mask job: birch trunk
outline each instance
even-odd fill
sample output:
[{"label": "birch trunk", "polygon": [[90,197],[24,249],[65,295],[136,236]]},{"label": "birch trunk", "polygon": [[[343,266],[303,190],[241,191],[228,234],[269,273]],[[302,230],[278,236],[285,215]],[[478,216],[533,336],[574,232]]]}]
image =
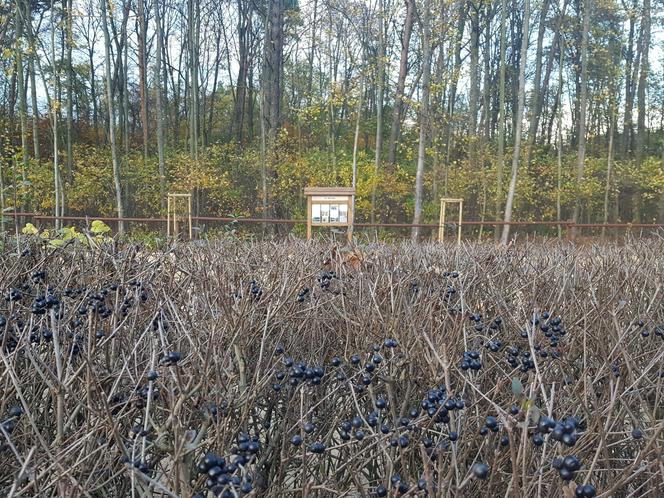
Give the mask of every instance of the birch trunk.
[{"label": "birch trunk", "polygon": [[[420,123],[417,167],[415,189],[415,201],[413,221],[414,226],[421,223],[421,219],[423,199],[423,182],[426,154],[426,143],[429,119],[429,107],[431,60],[431,35],[430,20],[431,0],[425,0],[423,5],[422,26],[423,33],[422,36],[423,54],[422,95],[420,106]],[[413,226],[411,234],[411,239],[413,242],[417,241],[420,231],[419,227]]]},{"label": "birch trunk", "polygon": [[111,71],[110,58],[111,60],[110,47],[111,43],[108,29],[107,10],[107,5],[106,0],[101,0],[102,27],[104,35],[105,59],[106,93],[108,108],[109,134],[109,140],[111,149],[112,163],[114,181],[117,211],[119,220],[118,223],[118,231],[120,235],[124,235],[124,210],[121,185],[120,167],[117,150],[115,134],[115,112],[111,84]]},{"label": "birch trunk", "polygon": [[530,0],[524,0],[523,33],[520,54],[519,81],[517,110],[515,130],[515,137],[512,163],[511,178],[505,207],[504,222],[501,239],[501,243],[506,246],[509,239],[510,227],[509,223],[512,217],[512,213],[517,181],[521,150],[522,130],[522,125],[525,102],[525,68],[527,60],[527,53],[529,41]]}]

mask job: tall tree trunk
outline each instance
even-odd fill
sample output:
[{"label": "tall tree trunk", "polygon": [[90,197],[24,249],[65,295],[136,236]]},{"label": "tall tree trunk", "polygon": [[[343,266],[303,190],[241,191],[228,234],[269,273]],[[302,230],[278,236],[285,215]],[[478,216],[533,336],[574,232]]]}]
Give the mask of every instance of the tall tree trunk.
[{"label": "tall tree trunk", "polygon": [[550,4],[549,0],[544,0],[540,12],[535,61],[535,71],[530,102],[530,119],[525,152],[526,156],[525,161],[526,165],[530,165],[532,154],[532,150],[535,143],[540,111],[538,107],[542,83],[541,79],[543,52],[543,42],[546,29],[546,24],[549,6]]},{"label": "tall tree trunk", "polygon": [[[27,129],[27,103],[25,87],[23,57],[23,43],[24,21],[25,14],[22,11],[22,1],[16,4],[15,20],[16,24],[16,46],[15,53],[17,80],[17,87],[19,106],[19,116],[21,140],[22,178],[24,182],[27,180],[27,174],[29,155]],[[26,210],[25,201],[23,199],[23,210]]]},{"label": "tall tree trunk", "polygon": [[[355,129],[353,147],[352,181],[352,188],[356,190],[357,178],[357,174],[358,162],[357,158],[358,154],[359,139],[360,133],[360,123],[362,110],[364,91],[364,82],[362,78],[359,85],[358,100],[356,111],[355,124]],[[355,196],[353,196],[353,203],[351,211],[353,214],[355,211]],[[352,225],[347,229],[352,231]]]},{"label": "tall tree trunk", "polygon": [[[483,73],[483,93],[482,116],[484,130],[481,145],[482,150],[486,150],[491,139],[491,112],[490,108],[491,98],[490,82],[491,78],[491,46],[490,42],[491,30],[491,22],[493,14],[493,5],[488,1],[484,6],[485,23],[484,26],[484,47],[483,60],[484,66]],[[488,182],[488,174],[484,170],[490,167],[489,160],[486,154],[482,160],[482,197],[481,220],[483,223],[486,218]],[[482,241],[484,230],[484,223],[479,227],[478,241]]]},{"label": "tall tree trunk", "polygon": [[563,84],[564,43],[564,39],[561,38],[559,57],[559,61],[558,86],[556,99],[557,131],[557,178],[556,201],[556,214],[558,223],[557,228],[558,239],[562,238],[562,227],[560,223],[562,216],[561,195],[562,197],[562,166],[563,132],[563,122],[562,118],[563,112],[562,106]]},{"label": "tall tree trunk", "polygon": [[[283,71],[284,16],[284,0],[269,0],[267,27],[267,33],[264,45],[265,50],[263,84],[266,90],[265,95],[265,105],[266,127],[268,142],[275,139],[281,124],[282,77]],[[268,148],[272,145],[268,143]]]},{"label": "tall tree trunk", "polygon": [[[644,0],[641,21],[641,29],[640,43],[641,61],[637,91],[637,130],[635,148],[635,160],[637,171],[641,168],[646,152],[646,141],[647,137],[646,118],[646,96],[649,72],[649,54],[651,35],[651,0]],[[635,212],[634,220],[637,224],[641,222],[641,213],[639,208]],[[641,191],[638,188],[635,193],[635,197],[640,200]]]},{"label": "tall tree trunk", "polygon": [[[4,169],[3,167],[4,161],[0,161],[0,213],[4,214],[6,206],[5,205],[5,198],[4,191],[5,193],[4,176]],[[4,234],[6,229],[6,217],[1,215],[0,216],[0,234]],[[0,152],[2,152],[4,157],[4,150],[2,150],[2,146],[0,146]]]},{"label": "tall tree trunk", "polygon": [[448,10],[446,2],[441,2],[437,22],[438,29],[435,33],[434,38],[438,40],[437,46],[438,52],[436,67],[433,78],[433,86],[435,90],[432,95],[432,110],[430,118],[431,126],[431,141],[433,145],[433,174],[432,197],[437,201],[439,197],[439,186],[442,142],[441,138],[443,130],[443,126],[445,103],[445,99],[447,91],[447,77],[446,73],[447,64],[444,41],[448,31],[448,27],[447,20]]},{"label": "tall tree trunk", "polygon": [[[502,218],[501,202],[502,203],[503,176],[505,149],[505,93],[506,59],[506,32],[507,0],[501,0],[500,38],[499,57],[499,98],[498,137],[497,170],[497,183],[495,203],[495,220],[499,222]],[[498,242],[500,230],[500,225],[496,225],[494,232],[494,240]]]},{"label": "tall tree trunk", "polygon": [[[422,41],[423,49],[422,62],[423,66],[422,73],[422,94],[420,106],[420,124],[417,167],[415,187],[414,212],[413,221],[414,226],[421,223],[421,219],[423,199],[423,183],[426,153],[426,141],[428,132],[429,118],[429,107],[431,60],[431,33],[430,22],[431,0],[424,0],[422,20]],[[412,241],[417,241],[420,231],[417,225],[412,228],[411,237]]]},{"label": "tall tree trunk", "polygon": [[[67,76],[66,83],[67,87],[66,92],[66,152],[67,157],[66,164],[66,176],[65,181],[69,182],[73,182],[73,76],[72,52],[74,43],[73,36],[73,25],[72,0],[65,0],[65,5],[66,19],[64,28],[65,30],[66,54],[66,66]],[[63,202],[61,208],[63,216],[66,211],[67,189],[62,188]]]},{"label": "tall tree trunk", "polygon": [[[217,34],[215,45],[217,55],[215,58],[214,69],[213,84],[210,99],[208,123],[207,124],[207,130],[205,134],[205,141],[206,145],[212,140],[213,130],[213,124],[215,105],[217,93],[218,82],[220,62],[219,51],[220,53],[220,34]],[[243,127],[243,122],[238,125]],[[241,113],[243,119],[245,113]],[[236,101],[238,95],[236,92]]]},{"label": "tall tree trunk", "polygon": [[[586,129],[587,95],[588,63],[588,43],[591,0],[584,0],[582,36],[581,47],[581,75],[579,105],[578,134],[577,139],[578,141],[576,189],[577,193],[576,200],[573,212],[573,223],[577,223],[579,219],[581,207],[581,202],[579,193],[584,176],[586,147]],[[572,228],[572,239],[576,234],[576,229]]]},{"label": "tall tree trunk", "polygon": [[236,141],[241,144],[243,140],[245,110],[246,106],[247,82],[249,67],[250,33],[251,3],[245,0],[238,0],[238,9],[239,17],[238,22],[239,68],[237,82],[237,88],[234,106],[234,124],[236,127]]},{"label": "tall tree trunk", "polygon": [[[61,207],[61,191],[62,189],[60,176],[59,155],[59,112],[58,114],[59,101],[57,96],[59,93],[59,73],[56,66],[53,70],[52,83],[54,86],[54,100],[49,102],[52,115],[53,145],[54,184],[54,203],[55,229],[61,228],[62,221],[60,216],[62,216]],[[56,61],[56,48],[55,39],[56,23],[52,21],[51,34],[51,53],[52,61]],[[51,12],[54,13],[54,0],[51,0]]]},{"label": "tall tree trunk", "polygon": [[[168,96],[169,78],[169,61],[167,43],[163,43],[167,38],[164,29],[164,20],[166,11],[165,6],[160,15],[161,24],[160,28],[162,41],[161,59],[162,65],[162,84],[163,110],[162,118],[164,125],[164,129],[171,129],[171,135],[175,135],[175,140],[171,141],[177,144],[178,140],[175,130],[176,130],[174,115],[169,110],[170,104]],[[176,91],[173,87],[173,107],[176,100]],[[167,138],[164,136],[164,147],[167,143]]]},{"label": "tall tree trunk", "polygon": [[453,119],[455,110],[458,83],[462,64],[461,52],[463,36],[467,14],[466,3],[460,0],[458,8],[457,15],[458,22],[455,36],[452,42],[454,54],[454,59],[452,71],[448,101],[446,121],[446,137],[445,141],[446,145],[445,164],[444,195],[447,195],[448,173],[451,161],[452,146],[454,139],[453,133],[454,125]]},{"label": "tall tree trunk", "polygon": [[415,0],[405,0],[406,8],[406,14],[401,41],[401,54],[398,77],[395,96],[394,108],[392,116],[392,121],[388,146],[388,164],[395,164],[396,160],[396,156],[397,144],[399,140],[401,123],[403,118],[403,103],[405,84],[408,71],[408,64],[410,41],[415,14]]},{"label": "tall tree trunk", "polygon": [[327,42],[327,48],[329,56],[329,77],[330,83],[328,104],[327,108],[328,114],[328,142],[330,146],[332,171],[332,175],[333,181],[336,181],[337,171],[336,140],[336,115],[334,107],[334,103],[336,87],[336,78],[337,74],[335,57],[333,57],[332,44],[332,33],[335,32],[332,19],[332,14],[330,11]]},{"label": "tall tree trunk", "polygon": [[88,55],[88,61],[90,65],[90,81],[91,97],[93,108],[93,116],[92,116],[94,131],[95,138],[95,142],[98,146],[99,142],[99,113],[97,100],[96,79],[94,60],[94,48],[89,46]]},{"label": "tall tree trunk", "polygon": [[38,125],[39,117],[38,101],[37,99],[36,80],[34,59],[31,55],[29,62],[30,84],[31,90],[31,99],[32,129],[34,153],[34,157],[38,164],[41,162],[41,153],[39,129]]},{"label": "tall tree trunk", "polygon": [[[263,153],[263,165],[261,173],[263,212],[264,218],[268,218],[270,213],[269,191],[270,185],[269,179],[273,167],[277,159],[277,139],[282,120],[281,111],[283,67],[284,21],[284,0],[269,0],[268,4],[264,45],[264,55],[261,88],[262,95],[261,110],[261,130]],[[264,223],[264,230],[269,229],[268,225]]]},{"label": "tall tree trunk", "polygon": [[632,150],[633,122],[633,101],[634,97],[633,84],[634,44],[637,0],[632,0],[632,6],[627,6],[623,0],[623,6],[628,16],[629,24],[629,28],[627,45],[625,49],[625,103],[624,112],[622,145],[623,153],[626,157]]},{"label": "tall tree trunk", "polygon": [[28,64],[31,92],[31,101],[32,129],[34,153],[34,157],[38,164],[41,162],[41,152],[39,130],[38,126],[39,116],[38,102],[37,98],[36,77],[35,69],[36,45],[34,39],[32,21],[30,17],[29,4],[27,5],[28,11],[26,14],[27,28],[27,33],[30,50]]},{"label": "tall tree trunk", "polygon": [[479,12],[479,7],[475,5],[472,1],[469,1],[470,21],[471,32],[470,33],[470,66],[468,108],[468,147],[469,167],[471,171],[477,171],[478,155],[477,118],[478,109],[479,89],[478,64],[479,66],[479,37],[480,33]]},{"label": "tall tree trunk", "polygon": [[113,174],[115,190],[117,212],[119,220],[118,223],[118,230],[120,235],[124,235],[124,209],[121,184],[120,167],[117,150],[115,135],[115,113],[114,104],[111,86],[111,67],[110,63],[111,57],[110,50],[111,44],[108,27],[107,14],[107,8],[110,10],[107,0],[101,0],[102,27],[104,35],[105,59],[106,94],[108,109],[109,133],[109,139],[111,150]]},{"label": "tall tree trunk", "polygon": [[247,127],[248,141],[252,142],[254,138],[255,110],[256,94],[254,86],[253,67],[253,51],[252,49],[250,58],[248,78],[248,91],[247,120]]},{"label": "tall tree trunk", "polygon": [[200,19],[198,15],[198,2],[195,0],[188,0],[188,13],[187,17],[188,29],[187,39],[188,41],[188,55],[189,75],[190,79],[189,84],[189,98],[188,102],[189,110],[189,141],[190,157],[194,160],[198,160],[198,122],[199,100],[198,63],[199,44],[198,43],[198,30],[200,23]]},{"label": "tall tree trunk", "polygon": [[490,142],[492,133],[491,118],[491,99],[492,95],[491,90],[491,29],[491,24],[494,13],[492,4],[488,1],[485,5],[484,46],[483,60],[484,64],[483,87],[483,111],[484,139],[485,145]]},{"label": "tall tree trunk", "polygon": [[149,147],[149,136],[147,102],[147,52],[146,48],[147,38],[147,23],[145,9],[144,0],[137,0],[138,45],[139,92],[140,104],[140,115],[142,131],[144,163],[147,163]]},{"label": "tall tree trunk", "polygon": [[[129,96],[129,84],[128,61],[128,44],[126,38],[123,46],[122,69],[121,73],[122,75],[121,82],[122,96],[121,103],[122,110],[123,144],[125,156],[128,156],[130,148],[130,130],[129,119],[130,115]],[[123,23],[123,36],[127,37],[127,32],[126,23]],[[112,12],[109,8],[109,13]]]},{"label": "tall tree trunk", "polygon": [[[568,3],[568,0],[564,0],[554,29],[554,33],[553,37],[547,58],[546,67],[540,90],[538,93],[538,97],[535,103],[534,114],[534,123],[531,123],[535,131],[531,134],[535,140],[542,112],[544,102],[549,90],[549,84],[555,58],[556,51],[561,43],[561,34],[563,22],[566,20],[565,14]],[[546,139],[545,143],[550,144],[551,140],[551,132],[553,124],[555,120],[555,112],[553,112],[549,121],[548,125],[543,125],[542,135],[545,135],[544,128],[546,128]]]},{"label": "tall tree trunk", "polygon": [[522,132],[522,125],[525,103],[525,71],[529,41],[530,0],[524,0],[523,32],[522,36],[520,52],[519,79],[517,111],[514,138],[514,147],[512,161],[511,178],[505,207],[504,222],[501,240],[502,245],[507,245],[509,239],[510,227],[507,223],[511,221],[520,159]]},{"label": "tall tree trunk", "polygon": [[161,76],[163,41],[162,19],[159,0],[154,0],[153,6],[155,15],[156,42],[155,83],[154,81],[156,94],[155,97],[156,111],[157,139],[159,179],[161,206],[163,211],[166,207],[166,170],[164,150],[164,137],[163,112],[162,105],[164,104],[162,91]]},{"label": "tall tree trunk", "polygon": [[[608,132],[609,138],[606,176],[603,209],[603,224],[608,224],[609,206],[609,196],[611,187],[613,163],[614,147],[615,123],[615,103],[612,97],[609,105],[610,105],[609,127]],[[602,226],[601,234],[601,238],[605,239],[605,232],[606,228]]]},{"label": "tall tree trunk", "polygon": [[313,6],[311,31],[310,35],[311,39],[311,44],[309,48],[308,59],[307,93],[308,104],[311,105],[313,101],[312,89],[313,81],[314,56],[316,45],[317,14],[318,12],[318,0],[314,0]]},{"label": "tall tree trunk", "polygon": [[375,223],[375,216],[377,189],[377,184],[381,163],[382,138],[383,134],[383,115],[385,76],[384,57],[385,59],[385,23],[384,0],[378,0],[379,6],[379,12],[378,16],[379,26],[379,32],[377,61],[376,118],[376,133],[375,148],[374,175],[371,198],[371,204],[370,215],[371,223]]}]

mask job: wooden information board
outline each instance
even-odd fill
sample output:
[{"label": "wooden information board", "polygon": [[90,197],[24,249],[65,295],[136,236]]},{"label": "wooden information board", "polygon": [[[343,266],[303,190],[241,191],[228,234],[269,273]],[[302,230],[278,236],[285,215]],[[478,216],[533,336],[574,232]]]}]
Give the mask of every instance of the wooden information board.
[{"label": "wooden information board", "polygon": [[312,233],[312,227],[346,227],[348,240],[352,240],[353,216],[353,212],[355,189],[347,187],[308,187],[303,191],[307,197],[307,239],[310,240]]}]

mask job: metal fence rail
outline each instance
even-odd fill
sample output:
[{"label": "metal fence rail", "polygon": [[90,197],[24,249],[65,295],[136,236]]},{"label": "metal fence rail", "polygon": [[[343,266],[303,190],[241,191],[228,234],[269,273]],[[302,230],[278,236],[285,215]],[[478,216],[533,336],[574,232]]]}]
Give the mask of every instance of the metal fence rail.
[{"label": "metal fence rail", "polygon": [[[571,220],[551,221],[510,221],[510,222],[490,220],[481,221],[477,220],[464,220],[462,225],[472,227],[493,227],[507,225],[514,227],[560,227],[568,236],[576,229],[603,229],[624,230],[628,233],[632,230],[651,230],[655,231],[664,229],[664,223],[575,223]],[[20,218],[26,221],[40,222],[69,221],[87,222],[94,220],[99,220],[110,223],[116,223],[120,221],[147,224],[167,224],[167,218],[159,217],[126,217],[84,216],[60,216],[46,215],[30,212],[5,212],[4,217],[13,218],[15,222]],[[248,218],[221,217],[211,216],[191,216],[194,222],[234,223],[252,225],[266,224],[277,225],[288,225],[307,224],[305,219]],[[381,223],[355,222],[354,228],[401,229],[407,229],[415,227],[427,229],[439,229],[439,223]],[[448,226],[456,226],[455,222],[449,222]]]}]

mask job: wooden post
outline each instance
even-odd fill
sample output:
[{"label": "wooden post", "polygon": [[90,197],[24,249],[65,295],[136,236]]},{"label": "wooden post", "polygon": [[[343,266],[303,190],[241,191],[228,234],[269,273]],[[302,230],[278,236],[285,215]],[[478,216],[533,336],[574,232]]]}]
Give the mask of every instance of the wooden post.
[{"label": "wooden post", "polygon": [[461,238],[463,218],[463,199],[457,198],[441,198],[440,210],[439,229],[438,239],[441,244],[444,240],[444,238],[446,215],[446,207],[447,203],[457,203],[459,206],[459,211],[457,233],[457,244],[461,244]]},{"label": "wooden post", "polygon": [[192,199],[190,194],[187,198],[188,200],[188,212],[189,232],[189,239],[192,240]]},{"label": "wooden post", "polygon": [[446,212],[446,203],[444,200],[441,204],[441,218],[439,230],[440,230],[440,237],[439,241],[443,243],[445,226]]},{"label": "wooden post", "polygon": [[167,237],[170,238],[170,234],[171,214],[171,198],[169,194],[167,197]]},{"label": "wooden post", "polygon": [[[188,222],[188,234],[190,241],[193,237],[192,208],[192,203],[191,194],[183,194],[169,193],[167,196],[167,237],[175,236],[179,236],[179,227],[180,221],[184,221]],[[178,199],[186,200],[187,215],[179,218],[177,210],[178,203]]]},{"label": "wooden post", "polygon": [[312,199],[311,195],[307,195],[307,240],[311,240],[312,232]]},{"label": "wooden post", "polygon": [[351,201],[348,206],[348,216],[347,220],[348,224],[347,231],[347,237],[348,243],[352,242],[354,223],[354,193],[351,197]]},{"label": "wooden post", "polygon": [[460,245],[461,243],[462,220],[463,206],[463,202],[462,198],[459,202],[459,216],[458,231],[457,244]]}]

